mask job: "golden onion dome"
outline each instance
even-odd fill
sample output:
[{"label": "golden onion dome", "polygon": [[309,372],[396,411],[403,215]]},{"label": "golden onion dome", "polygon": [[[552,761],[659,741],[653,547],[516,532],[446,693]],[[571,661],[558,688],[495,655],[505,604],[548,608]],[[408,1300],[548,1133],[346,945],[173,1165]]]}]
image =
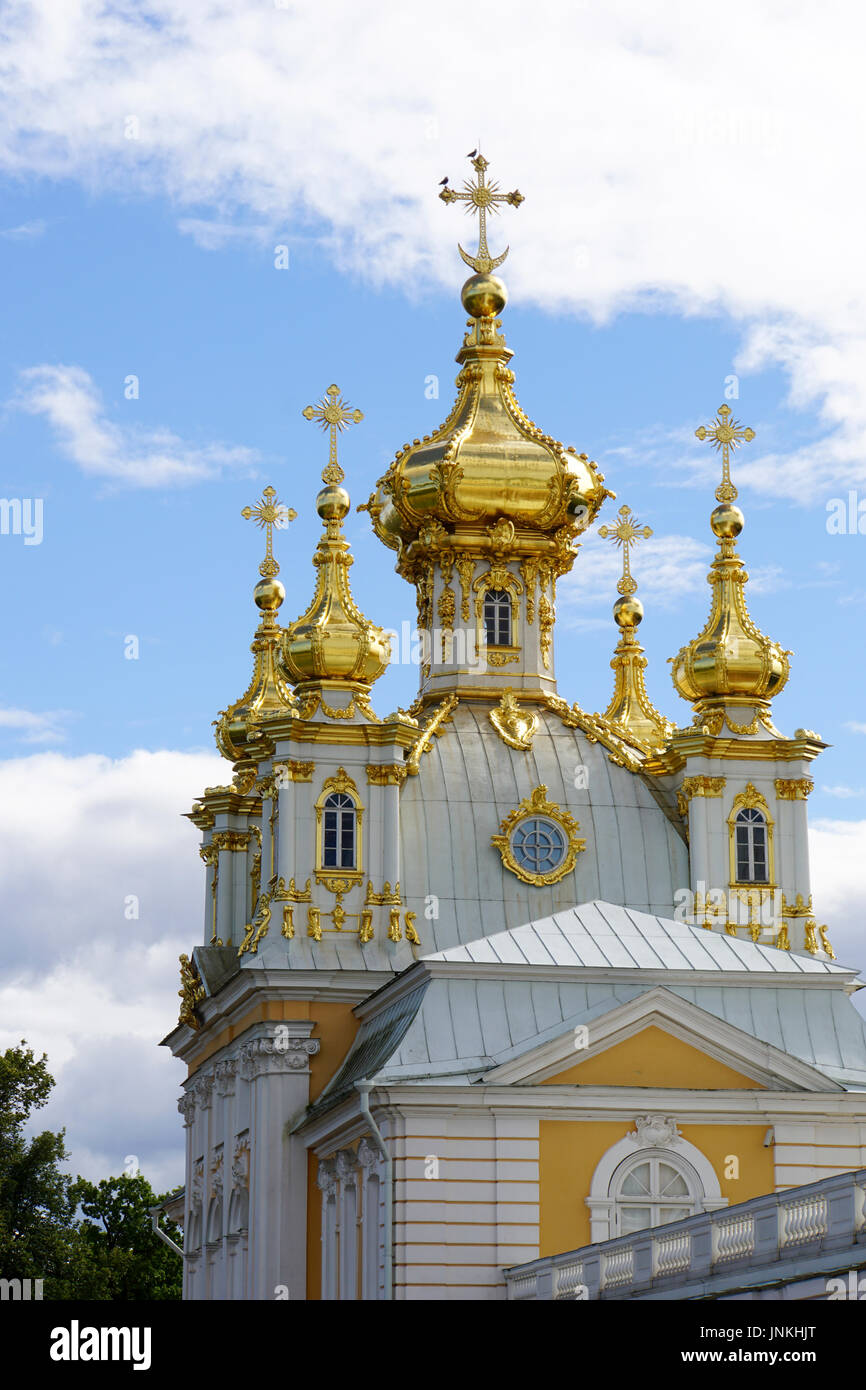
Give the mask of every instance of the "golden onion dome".
[{"label": "golden onion dome", "polygon": [[350,509],[350,496],[342,485],[344,474],[336,455],[336,433],[363,418],[361,411],[349,409],[339,395],[339,389],[333,384],[318,407],[307,407],[303,414],[309,419],[317,419],[331,434],[329,463],[321,475],[326,485],[318,494],[315,507],[325,526],[312,561],[318,573],[315,592],[307,611],[285,630],[282,646],[282,665],[301,693],[305,687],[327,681],[367,688],[386,670],[390,657],[390,640],[383,629],[368,621],[358,608],[351,593],[348,571],[354,561],[341,527]]},{"label": "golden onion dome", "polygon": [[[488,525],[501,518],[539,532],[552,533],[569,524],[581,531],[591,524],[608,492],[596,464],[544,433],[524,414],[513,391],[514,374],[507,365],[512,355],[498,329],[502,326],[490,316],[474,317],[457,358],[462,368],[456,380],[458,395],[448,419],[434,433],[403,446],[367,504],[378,536],[395,550],[415,539],[423,527],[436,520],[450,528],[464,524]],[[464,300],[471,309],[487,307],[486,295],[465,292]],[[468,287],[483,277],[471,277]]]},{"label": "golden onion dome", "polygon": [[243,508],[242,515],[266,531],[266,556],[258,568],[262,577],[255,587],[253,596],[261,617],[251,648],[254,659],[253,675],[243,695],[220,714],[215,723],[217,747],[224,757],[233,761],[246,757],[254,760],[266,751],[265,727],[274,721],[293,718],[297,711],[297,703],[280,662],[282,631],[278,619],[278,611],[286,596],[285,588],[278,578],[279,566],[273,554],[273,529],[283,527],[296,517],[296,512],[278,501],[276,491],[268,486],[255,506]]},{"label": "golden onion dome", "polygon": [[701,633],[671,658],[673,684],[683,699],[701,703],[752,702],[765,705],[784,688],[790,672],[789,653],[757,628],[748,611],[744,590],[749,577],[735,546],[744,524],[743,512],[733,503],[738,493],[730,480],[730,450],[754,438],[754,432],[732,421],[730,407],[722,405],[712,426],[700,428],[696,433],[701,440],[709,438],[723,454],[723,481],[715,492],[720,504],[711,515],[711,527],[718,541],[718,551],[707,578],[712,588],[711,612]]},{"label": "golden onion dome", "polygon": [[312,558],[318,574],[315,593],[307,611],[285,630],[282,653],[284,667],[299,688],[306,683],[325,681],[353,682],[369,687],[386,669],[390,656],[390,642],[384,630],[368,621],[355,604],[349,584],[348,571],[353,562],[349,545],[342,534],[341,523],[348,510],[348,494],[342,489],[332,489],[342,493],[344,499],[334,499],[330,489],[324,489],[317,500],[317,509],[325,521],[325,531]]}]

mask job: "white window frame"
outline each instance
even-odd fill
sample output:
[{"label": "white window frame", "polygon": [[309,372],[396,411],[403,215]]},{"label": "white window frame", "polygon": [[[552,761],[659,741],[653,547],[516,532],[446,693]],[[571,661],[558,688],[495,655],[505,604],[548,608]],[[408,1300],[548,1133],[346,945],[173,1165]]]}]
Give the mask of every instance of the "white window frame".
[{"label": "white window frame", "polygon": [[655,1155],[675,1161],[680,1158],[694,1170],[699,1192],[698,1211],[714,1211],[728,1206],[728,1199],[722,1196],[717,1176],[711,1163],[697,1147],[682,1138],[663,1146],[642,1146],[635,1142],[635,1136],[626,1136],[615,1144],[603,1155],[594,1172],[589,1196],[585,1199],[590,1211],[592,1244],[607,1240],[617,1235],[615,1180],[616,1174],[625,1161]]}]

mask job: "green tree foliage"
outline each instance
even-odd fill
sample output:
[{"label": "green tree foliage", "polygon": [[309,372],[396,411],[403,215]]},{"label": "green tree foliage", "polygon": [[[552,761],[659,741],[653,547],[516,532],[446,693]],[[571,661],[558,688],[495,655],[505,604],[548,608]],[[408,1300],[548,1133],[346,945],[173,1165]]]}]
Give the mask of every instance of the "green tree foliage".
[{"label": "green tree foliage", "polygon": [[71,1194],[72,1179],[57,1166],[67,1158],[63,1133],[42,1132],[28,1141],[24,1136],[24,1127],[32,1112],[45,1105],[54,1083],[47,1069],[45,1054],[38,1061],[23,1041],[20,1046],[0,1053],[0,1278],[43,1278],[45,1296],[71,1297],[69,1278],[75,1243],[75,1204]]},{"label": "green tree foliage", "polygon": [[[24,1042],[0,1054],[0,1278],[42,1279],[45,1299],[146,1300],[178,1299],[181,1295],[182,1261],[153,1234],[149,1208],[160,1202],[143,1176],[120,1175],[94,1183],[62,1173],[60,1165],[66,1161],[65,1131],[45,1131],[27,1140],[23,1131],[33,1112],[46,1104],[54,1084],[44,1055],[38,1060]],[[180,1244],[179,1231],[170,1223],[162,1223],[169,1234]]]},{"label": "green tree foliage", "polygon": [[[125,1174],[92,1183],[80,1178],[73,1185],[71,1194],[85,1216],[77,1229],[88,1256],[82,1260],[79,1297],[118,1300],[154,1300],[177,1299],[181,1298],[182,1260],[153,1233],[150,1209],[160,1201],[142,1175],[130,1176]],[[173,1223],[163,1221],[163,1228],[179,1244],[181,1235]]]}]

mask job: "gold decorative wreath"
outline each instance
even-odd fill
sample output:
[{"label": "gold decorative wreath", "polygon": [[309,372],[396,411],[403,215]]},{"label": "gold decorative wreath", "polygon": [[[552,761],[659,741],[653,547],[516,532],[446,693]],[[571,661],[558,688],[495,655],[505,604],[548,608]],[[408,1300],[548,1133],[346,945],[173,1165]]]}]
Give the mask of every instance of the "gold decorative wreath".
[{"label": "gold decorative wreath", "polygon": [[[586,841],[579,836],[580,824],[565,810],[547,799],[547,787],[542,784],[537,787],[501,822],[500,829],[502,833],[492,837],[492,844],[499,849],[504,867],[513,873],[524,882],[538,886],[548,885],[558,882],[573,870],[578,854],[586,849]],[[543,816],[555,822],[564,833],[567,843],[567,850],[561,863],[548,873],[534,873],[517,862],[512,849],[512,833],[523,821],[538,816]]]}]

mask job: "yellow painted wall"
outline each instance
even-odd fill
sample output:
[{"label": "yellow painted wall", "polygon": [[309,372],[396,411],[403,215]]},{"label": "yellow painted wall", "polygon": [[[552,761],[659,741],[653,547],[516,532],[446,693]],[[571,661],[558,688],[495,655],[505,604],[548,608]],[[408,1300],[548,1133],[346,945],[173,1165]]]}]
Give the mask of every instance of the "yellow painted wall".
[{"label": "yellow painted wall", "polygon": [[314,1100],[340,1065],[353,1041],[359,1025],[350,1003],[286,1000],[264,1002],[255,1006],[236,1023],[222,1029],[209,1039],[202,1054],[188,1070],[190,1076],[202,1066],[205,1061],[257,1023],[315,1019],[312,1037],[320,1041],[320,1050],[311,1060],[310,1100]]},{"label": "yellow painted wall", "polygon": [[[635,1128],[633,1123],[544,1120],[540,1121],[540,1256],[552,1255],[587,1245],[591,1239],[589,1210],[584,1200],[590,1192],[593,1172],[606,1151]],[[733,1204],[774,1191],[773,1149],[762,1147],[768,1122],[751,1125],[714,1124],[680,1125],[681,1135],[704,1154],[716,1172],[722,1194]],[[731,1156],[738,1160],[739,1178],[724,1177]]]},{"label": "yellow painted wall", "polygon": [[726,1089],[763,1089],[758,1082],[740,1073],[657,1027],[651,1026],[599,1054],[576,1061],[562,1072],[541,1084],[565,1084],[676,1088],[707,1090]]}]

